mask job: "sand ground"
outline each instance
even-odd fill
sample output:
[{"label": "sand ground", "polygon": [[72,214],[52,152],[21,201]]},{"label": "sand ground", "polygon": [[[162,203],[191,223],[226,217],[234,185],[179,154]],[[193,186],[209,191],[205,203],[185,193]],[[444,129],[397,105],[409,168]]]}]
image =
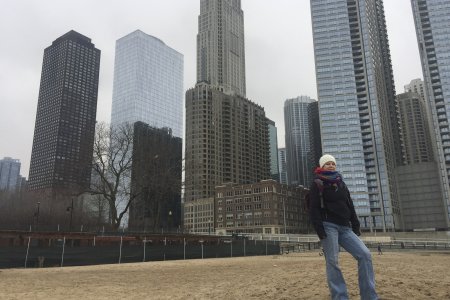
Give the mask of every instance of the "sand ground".
[{"label": "sand ground", "polygon": [[[0,299],[191,299],[329,299],[329,294],[325,279],[324,259],[316,251],[275,256],[209,259],[201,260],[169,261],[77,267],[33,269],[0,269]],[[414,252],[386,252],[382,255],[373,254],[373,260],[376,276],[377,290],[381,299],[450,299],[450,253]],[[340,264],[346,279],[351,299],[359,299],[357,280],[356,263],[348,253],[341,253]]]}]

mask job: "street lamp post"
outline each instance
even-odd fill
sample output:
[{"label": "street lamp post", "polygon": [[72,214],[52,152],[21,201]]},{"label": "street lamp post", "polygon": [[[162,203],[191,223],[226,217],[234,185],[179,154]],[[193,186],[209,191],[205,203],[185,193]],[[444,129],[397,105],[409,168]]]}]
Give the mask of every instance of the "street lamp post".
[{"label": "street lamp post", "polygon": [[168,220],[168,231],[170,234],[171,226],[172,216],[172,212],[173,211],[169,210],[168,215],[169,219]]}]

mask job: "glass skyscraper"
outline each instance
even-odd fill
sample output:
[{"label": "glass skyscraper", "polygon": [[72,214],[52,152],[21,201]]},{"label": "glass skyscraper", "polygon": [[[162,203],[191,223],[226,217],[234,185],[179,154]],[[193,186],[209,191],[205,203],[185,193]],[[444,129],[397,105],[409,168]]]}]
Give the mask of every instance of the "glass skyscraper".
[{"label": "glass skyscraper", "polygon": [[449,189],[450,165],[450,73],[450,2],[441,0],[411,0],[422,67],[424,78],[428,107],[431,113],[433,125],[433,138],[437,145],[437,158],[440,174],[440,180],[444,190],[444,204],[447,209],[447,227],[450,223],[450,196]]},{"label": "glass skyscraper", "polygon": [[171,128],[174,136],[183,137],[183,55],[166,45],[159,39],[137,30],[116,41],[116,46],[113,91],[113,97],[111,117],[111,124],[115,125],[127,122],[131,124],[141,121],[151,126],[159,128],[164,127]]},{"label": "glass skyscraper", "polygon": [[402,141],[399,123],[398,108],[396,101],[383,6],[382,0],[333,0],[321,1],[311,0],[312,20],[315,61],[320,117],[323,153],[328,153],[336,156],[338,168],[350,190],[363,228],[374,228],[384,230],[394,229],[399,222],[400,211],[394,174],[394,167],[403,162]]},{"label": "glass skyscraper", "polygon": [[21,164],[19,159],[13,159],[9,157],[6,157],[0,160],[0,190],[6,190],[13,191],[17,187],[21,185],[21,179],[20,172]]},{"label": "glass skyscraper", "polygon": [[286,155],[288,179],[288,183],[291,185],[301,185],[305,187],[308,187],[312,181],[314,164],[311,164],[313,160],[311,156],[312,152],[311,137],[312,131],[309,110],[309,106],[317,101],[307,96],[302,96],[295,98],[286,100],[284,106],[285,134]]}]

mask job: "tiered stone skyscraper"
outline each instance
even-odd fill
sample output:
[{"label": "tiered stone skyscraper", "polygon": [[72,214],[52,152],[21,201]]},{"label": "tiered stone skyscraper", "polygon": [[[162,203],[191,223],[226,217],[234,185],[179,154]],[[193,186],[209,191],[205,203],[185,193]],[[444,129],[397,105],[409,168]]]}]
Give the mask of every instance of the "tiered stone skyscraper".
[{"label": "tiered stone skyscraper", "polygon": [[[53,203],[49,206],[50,212],[58,197],[65,195],[72,196],[89,188],[96,117],[98,84],[100,60],[100,50],[96,48],[89,38],[72,30],[55,40],[52,45],[45,49],[43,63],[32,151],[29,176],[29,189],[34,190],[47,191],[51,197]],[[48,206],[42,205],[41,209],[46,209]]]},{"label": "tiered stone skyscraper", "polygon": [[227,94],[237,94],[246,97],[245,65],[244,28],[243,13],[240,0],[200,0],[200,14],[198,20],[199,24],[199,32],[197,36],[197,82],[205,82]]},{"label": "tiered stone skyscraper", "polygon": [[253,183],[270,178],[269,133],[264,109],[245,98],[245,63],[243,14],[240,0],[200,0],[199,32],[197,36],[197,85],[186,93],[185,188],[184,224],[186,230],[205,232],[211,231],[211,221],[213,217],[215,187],[227,182],[242,184]]},{"label": "tiered stone skyscraper", "polygon": [[317,1],[311,0],[312,20],[316,72],[321,128],[323,153],[328,153],[336,156],[339,168],[350,190],[363,228],[373,228],[387,230],[395,228],[400,222],[400,210],[394,173],[395,166],[403,163],[402,139],[399,123],[398,108],[396,100],[383,6],[383,0],[339,0]]},{"label": "tiered stone skyscraper", "polygon": [[440,173],[440,182],[442,186],[444,195],[443,200],[443,205],[446,211],[446,228],[450,228],[450,190],[449,186],[450,172],[450,107],[448,104],[450,101],[450,33],[449,29],[450,23],[450,1],[424,0],[411,0],[413,11],[417,37],[423,72],[426,91],[427,104],[431,114],[433,126],[433,139],[436,145],[436,155]]}]

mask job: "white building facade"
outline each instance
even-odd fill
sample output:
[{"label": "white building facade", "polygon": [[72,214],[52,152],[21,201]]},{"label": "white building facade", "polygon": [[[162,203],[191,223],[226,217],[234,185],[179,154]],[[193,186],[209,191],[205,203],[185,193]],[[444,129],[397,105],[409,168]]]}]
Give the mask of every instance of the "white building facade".
[{"label": "white building facade", "polygon": [[159,128],[164,127],[171,128],[174,136],[183,138],[183,100],[184,96],[183,85],[183,55],[166,45],[160,40],[139,30],[137,30],[119,39],[116,43],[111,121],[112,125],[141,121],[153,127]]}]

